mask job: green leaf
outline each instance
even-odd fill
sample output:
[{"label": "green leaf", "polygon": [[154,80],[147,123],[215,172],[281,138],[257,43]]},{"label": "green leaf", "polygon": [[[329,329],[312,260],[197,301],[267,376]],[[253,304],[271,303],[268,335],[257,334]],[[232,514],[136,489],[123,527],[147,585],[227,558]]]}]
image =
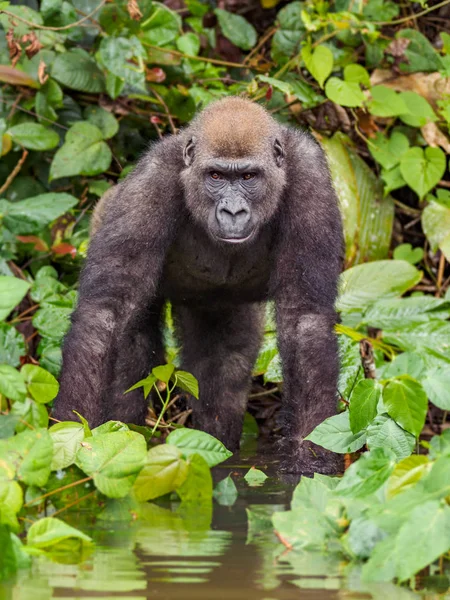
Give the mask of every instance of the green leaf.
[{"label": "green leaf", "polygon": [[17,481],[0,481],[0,524],[9,526],[12,529],[17,531],[19,528],[19,523],[16,516],[22,507],[23,501],[23,492],[21,487]]},{"label": "green leaf", "polygon": [[265,481],[268,477],[263,471],[258,469],[252,466],[246,474],[245,474],[244,478],[248,485],[252,487],[257,487],[263,485]]},{"label": "green leaf", "polygon": [[325,86],[325,94],[329,99],[339,105],[349,107],[361,107],[364,101],[364,96],[360,87],[359,83],[345,81],[336,77],[330,77]]},{"label": "green leaf", "polygon": [[185,54],[193,56],[198,56],[200,49],[200,41],[199,36],[192,32],[190,32],[181,36],[176,39],[176,45],[179,51]]},{"label": "green leaf", "polygon": [[426,394],[420,384],[412,378],[407,375],[403,375],[389,380],[386,384],[383,391],[383,402],[389,415],[404,429],[417,437],[421,432],[424,425],[428,406]]},{"label": "green leaf", "polygon": [[120,431],[111,433],[101,434],[88,439],[78,451],[75,463],[88,475],[92,476],[96,486],[102,493],[111,498],[120,498],[126,496],[132,487],[139,472],[145,464],[147,451],[145,439],[142,435],[132,431]]},{"label": "green leaf", "polygon": [[354,63],[345,66],[344,71],[344,79],[348,82],[359,83],[363,85],[368,88],[371,86],[369,73],[364,67],[358,64]]},{"label": "green leaf", "polygon": [[232,478],[231,473],[219,482],[216,486],[213,492],[213,497],[220,505],[225,506],[231,506],[235,503],[238,496],[238,492],[235,484]]},{"label": "green leaf", "polygon": [[47,429],[40,428],[32,431],[27,429],[7,441],[6,452],[7,459],[16,464],[18,478],[26,484],[31,485],[35,485],[41,487],[45,485],[50,474],[50,468],[53,452],[53,443]]},{"label": "green leaf", "polygon": [[436,252],[439,248],[443,252],[447,260],[450,261],[450,208],[447,207],[436,201],[431,201],[425,208],[422,213],[422,227],[433,252]]},{"label": "green leaf", "polygon": [[14,327],[5,323],[0,323],[0,364],[7,364],[11,366],[16,367],[20,365],[20,358],[26,355],[25,343],[23,335]]},{"label": "green leaf", "polygon": [[27,540],[27,544],[29,547],[47,551],[63,550],[75,550],[82,546],[89,545],[92,543],[92,539],[87,535],[56,518],[50,517],[46,517],[40,519],[33,524],[28,531]]},{"label": "green leaf", "polygon": [[434,187],[438,184],[445,172],[446,166],[446,158],[444,152],[439,148],[426,147],[425,150],[418,147],[412,147],[401,158],[400,166],[401,174],[406,182],[417,194],[421,200]]},{"label": "green leaf", "polygon": [[[362,570],[362,578],[366,581],[385,581],[387,573],[392,578],[397,578],[401,582],[407,580],[447,552],[450,547],[450,507],[435,500],[431,500],[415,507],[410,513],[395,537],[389,538],[377,546],[372,556]],[[380,569],[380,561],[390,564],[388,572]]]},{"label": "green leaf", "polygon": [[421,455],[415,455],[404,458],[396,465],[393,472],[388,481],[387,490],[387,495],[390,498],[398,494],[415,485],[424,475],[428,473],[432,465],[427,456]]},{"label": "green leaf", "polygon": [[99,106],[89,105],[84,112],[84,118],[89,122],[96,126],[102,133],[104,139],[112,138],[119,130],[119,124],[114,115]]},{"label": "green leaf", "polygon": [[134,483],[134,492],[138,501],[143,501],[152,500],[158,497],[177,490],[183,484],[187,477],[188,471],[188,464],[182,457],[181,451],[169,443],[153,447],[149,450],[144,468],[142,469]]},{"label": "green leaf", "polygon": [[75,462],[76,455],[80,447],[80,443],[84,440],[84,429],[81,423],[67,421],[63,422],[57,423],[49,429],[49,433],[53,441],[53,456],[50,470],[54,471],[66,468]]},{"label": "green leaf", "polygon": [[450,322],[442,321],[432,321],[423,323],[414,323],[395,330],[387,330],[383,331],[383,339],[389,343],[397,345],[402,349],[408,351],[416,351],[422,348],[431,349],[444,355],[450,357],[450,347],[449,343],[450,335]]},{"label": "green leaf", "polygon": [[373,493],[381,487],[390,476],[394,469],[396,462],[395,455],[391,450],[384,448],[378,448],[369,452],[362,454],[359,459],[348,468],[336,488],[336,493],[340,495],[357,498],[365,497]]},{"label": "green leaf", "polygon": [[147,377],[137,382],[132,386],[124,392],[125,394],[131,391],[143,387],[144,397],[146,399],[150,393],[154,384],[156,383],[157,379],[151,372]]},{"label": "green leaf", "polygon": [[403,243],[405,244],[401,244],[395,248],[393,254],[393,258],[399,260],[405,260],[411,264],[415,264],[419,263],[422,259],[424,255],[423,248],[417,247],[413,249],[412,245],[408,243]]},{"label": "green leaf", "polygon": [[167,384],[168,384],[173,373],[175,369],[174,365],[169,363],[169,364],[158,366],[152,369],[152,373],[156,379],[162,381]]},{"label": "green leaf", "polygon": [[349,415],[349,420],[352,433],[356,434],[367,427],[375,417],[377,413],[377,407],[381,394],[381,386],[374,379],[365,379],[358,382],[354,388],[350,398]]},{"label": "green leaf", "polygon": [[249,50],[257,43],[257,33],[255,29],[244,17],[227,11],[222,9],[215,9],[214,12],[218,19],[223,35],[238,47],[244,50]]},{"label": "green leaf", "polygon": [[185,371],[176,370],[175,374],[177,387],[187,392],[193,396],[198,399],[199,397],[199,387],[197,379],[190,373]]},{"label": "green leaf", "polygon": [[108,169],[111,162],[112,156],[111,151],[108,146],[103,140],[103,135],[99,128],[87,122],[80,121],[74,124],[67,132],[64,144],[56,153],[53,159],[50,169],[50,179],[52,180],[64,177],[68,177],[76,175],[96,175]]},{"label": "green leaf", "polygon": [[305,439],[308,440],[334,452],[343,454],[357,451],[365,444],[366,438],[365,431],[361,431],[356,434],[352,433],[349,420],[349,412],[345,411],[337,415],[328,418],[315,428]]},{"label": "green leaf", "polygon": [[407,91],[400,94],[402,99],[407,107],[408,113],[400,116],[400,118],[404,123],[413,127],[421,127],[430,122],[436,121],[437,117],[431,106],[424,97],[413,91]]},{"label": "green leaf", "polygon": [[408,108],[401,95],[394,90],[383,85],[373,86],[371,90],[372,99],[369,103],[368,107],[371,114],[381,117],[392,117],[400,115],[404,115],[409,112]]},{"label": "green leaf", "polygon": [[35,401],[39,403],[45,404],[52,401],[57,395],[59,388],[59,384],[53,375],[44,369],[36,365],[27,364],[22,367],[21,372],[29,392]]},{"label": "green leaf", "polygon": [[[137,37],[133,36],[129,38],[121,37],[109,37],[103,38],[100,44],[99,53],[100,58],[104,65],[112,74],[121,79],[129,85],[137,88],[143,90],[145,89],[145,73],[143,61],[146,57],[146,53],[141,43]],[[138,64],[134,64],[137,59]]]},{"label": "green leaf", "polygon": [[188,471],[186,479],[176,491],[183,503],[188,504],[200,505],[203,503],[210,503],[212,498],[213,490],[213,484],[210,469],[205,459],[199,454],[194,454],[188,457]]},{"label": "green leaf", "polygon": [[2,320],[6,318],[11,312],[22,300],[30,288],[30,283],[21,279],[15,277],[0,275],[0,319]]},{"label": "green leaf", "polygon": [[22,374],[20,373],[14,368],[8,365],[0,365],[0,393],[9,399],[20,402],[24,400],[26,395],[26,386]]},{"label": "green leaf", "polygon": [[450,411],[450,369],[439,366],[427,371],[426,377],[421,380],[421,383],[430,401],[436,406],[442,410],[446,411]]},{"label": "green leaf", "polygon": [[394,260],[382,260],[358,265],[347,270],[341,275],[340,294],[337,304],[337,309],[341,311],[347,311],[366,308],[381,297],[388,298],[399,296],[417,284],[422,279],[422,273],[406,261]]},{"label": "green leaf", "polygon": [[72,89],[89,93],[101,93],[105,91],[104,78],[102,73],[98,67],[96,62],[90,57],[88,53],[79,48],[70,50],[57,56],[52,66],[51,72],[53,77],[60,83],[65,86]]},{"label": "green leaf", "polygon": [[325,81],[329,76],[333,69],[334,58],[330,49],[322,45],[318,45],[313,51],[309,45],[302,48],[301,55],[305,63],[307,69],[322,88]]},{"label": "green leaf", "polygon": [[284,81],[275,78],[262,75],[258,75],[257,78],[260,81],[267,84],[280,91],[284,94],[288,94],[292,93],[292,88],[290,84]]},{"label": "green leaf", "polygon": [[400,163],[401,158],[405,152],[409,149],[409,140],[404,134],[394,131],[389,139],[383,134],[378,131],[374,139],[369,140],[368,148],[375,160],[384,168],[388,170],[393,168]]},{"label": "green leaf", "polygon": [[410,455],[414,448],[416,442],[415,437],[403,429],[392,419],[381,414],[367,427],[367,447],[371,450],[378,448],[384,448],[392,450],[396,456],[398,460],[404,459]]},{"label": "green leaf", "polygon": [[421,71],[430,72],[439,71],[442,67],[442,61],[435,49],[425,36],[415,29],[400,29],[395,37],[400,38],[405,38],[411,41],[405,49],[404,53],[406,60],[401,62],[399,66],[400,71],[404,73],[409,73]]},{"label": "green leaf", "polygon": [[50,192],[20,201],[8,204],[4,214],[4,224],[13,233],[22,235],[27,234],[39,233],[43,228],[75,206],[79,200],[72,195],[65,193]]},{"label": "green leaf", "polygon": [[13,140],[27,149],[39,151],[51,150],[57,146],[59,142],[59,136],[55,131],[37,123],[24,123],[11,127],[7,132],[13,139]]},{"label": "green leaf", "polygon": [[148,18],[141,23],[142,38],[149,44],[163,46],[173,41],[179,36],[182,29],[182,23],[180,15],[170,9],[163,4],[158,2],[153,2],[151,12]]},{"label": "green leaf", "polygon": [[232,454],[221,442],[212,436],[204,432],[197,430],[184,428],[172,431],[167,438],[167,443],[172,444],[180,449],[186,457],[194,454],[198,454],[204,458],[210,468],[228,459]]},{"label": "green leaf", "polygon": [[448,320],[450,311],[445,306],[445,302],[437,298],[430,296],[411,296],[405,298],[383,299],[379,300],[368,308],[365,312],[363,316],[364,323],[376,328],[383,329],[403,328],[408,325],[435,320]]}]

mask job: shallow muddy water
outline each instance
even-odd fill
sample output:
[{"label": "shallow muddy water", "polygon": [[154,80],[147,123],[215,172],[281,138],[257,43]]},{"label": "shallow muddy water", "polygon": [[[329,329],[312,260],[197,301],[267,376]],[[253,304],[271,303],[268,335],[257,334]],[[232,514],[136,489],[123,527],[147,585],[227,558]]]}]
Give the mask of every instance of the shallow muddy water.
[{"label": "shallow muddy water", "polygon": [[[390,584],[364,585],[360,583],[357,569],[351,569],[337,558],[319,554],[287,551],[274,535],[270,520],[271,512],[288,508],[294,485],[276,479],[274,461],[261,455],[257,460],[252,452],[247,456],[243,454],[214,469],[214,481],[219,481],[231,472],[240,493],[233,507],[222,506],[214,502],[212,510],[195,507],[185,511],[178,503],[161,505],[147,503],[137,519],[127,501],[115,501],[108,503],[95,519],[85,511],[64,513],[60,516],[71,524],[81,528],[95,539],[95,550],[80,564],[61,564],[42,557],[35,558],[31,570],[21,572],[14,581],[0,585],[0,600],[45,600],[49,598],[118,599],[199,600],[207,599],[264,600],[286,599],[313,600],[351,599],[404,600],[423,597],[430,600],[445,597],[432,593],[422,596]],[[249,487],[242,477],[254,463],[271,476],[261,487]]]}]

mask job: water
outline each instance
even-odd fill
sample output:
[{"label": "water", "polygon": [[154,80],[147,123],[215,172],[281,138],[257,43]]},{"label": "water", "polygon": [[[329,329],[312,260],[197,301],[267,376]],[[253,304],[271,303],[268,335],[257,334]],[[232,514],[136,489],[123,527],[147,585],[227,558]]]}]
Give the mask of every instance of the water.
[{"label": "water", "polygon": [[[230,458],[229,464],[214,468],[214,480],[219,481],[231,472],[239,490],[238,499],[233,506],[194,507],[186,510],[177,503],[161,505],[147,503],[137,519],[132,505],[125,501],[110,501],[94,519],[89,511],[67,512],[61,515],[68,523],[81,528],[92,536],[96,544],[93,553],[78,564],[61,564],[42,557],[35,558],[31,570],[21,572],[14,581],[0,585],[0,600],[46,600],[50,598],[93,600],[97,598],[136,600],[154,599],[163,600],[201,600],[205,599],[264,600],[287,599],[312,600],[353,599],[406,600],[421,597],[417,594],[390,584],[364,585],[360,584],[358,569],[351,569],[338,558],[314,553],[288,552],[276,538],[271,527],[270,516],[273,511],[288,508],[294,485],[276,479],[274,461],[262,456],[255,463],[271,476],[262,487],[249,487],[242,477],[255,462],[254,455]],[[428,593],[425,597],[431,599],[444,597]]]}]

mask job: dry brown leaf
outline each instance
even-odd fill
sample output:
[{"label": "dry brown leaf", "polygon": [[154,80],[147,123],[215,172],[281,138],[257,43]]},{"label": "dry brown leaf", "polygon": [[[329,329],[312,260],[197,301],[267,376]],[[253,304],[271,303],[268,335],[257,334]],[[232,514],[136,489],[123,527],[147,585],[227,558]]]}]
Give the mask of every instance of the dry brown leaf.
[{"label": "dry brown leaf", "polygon": [[10,57],[13,66],[14,68],[20,58],[22,51],[20,44],[14,38],[14,31],[11,27],[6,34],[6,39]]},{"label": "dry brown leaf", "polygon": [[38,39],[35,32],[31,32],[22,36],[21,40],[24,44],[28,42],[29,43],[27,47],[25,47],[25,52],[28,58],[30,59],[38,53],[43,47],[43,46]]},{"label": "dry brown leaf", "polygon": [[438,72],[430,73],[419,72],[406,75],[394,75],[391,70],[383,69],[375,69],[371,75],[371,82],[372,86],[381,84],[391,88],[399,92],[408,91],[413,91],[421,95],[435,108],[437,107],[437,101],[442,99],[443,95],[450,94],[450,78],[443,77]]},{"label": "dry brown leaf", "polygon": [[138,0],[128,0],[127,7],[128,12],[131,18],[132,19],[138,21],[142,18],[143,15],[139,8],[137,1]]},{"label": "dry brown leaf", "polygon": [[431,122],[420,128],[423,136],[426,141],[430,146],[435,147],[440,146],[445,152],[450,153],[450,141],[434,122]]},{"label": "dry brown leaf", "polygon": [[38,79],[41,84],[41,85],[45,84],[49,77],[49,76],[45,71],[47,64],[42,60],[41,59],[38,68]]}]

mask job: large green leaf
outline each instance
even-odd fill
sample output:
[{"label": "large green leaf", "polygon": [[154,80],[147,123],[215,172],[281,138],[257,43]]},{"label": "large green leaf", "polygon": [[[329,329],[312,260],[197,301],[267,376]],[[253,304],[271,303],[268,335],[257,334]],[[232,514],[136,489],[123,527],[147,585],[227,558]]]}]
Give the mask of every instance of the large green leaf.
[{"label": "large green leaf", "polygon": [[443,151],[437,147],[426,147],[425,150],[417,146],[411,148],[404,153],[400,162],[400,170],[403,177],[407,184],[416,192],[420,199],[423,199],[425,195],[437,185],[444,174],[446,169],[446,157]]},{"label": "large green leaf", "polygon": [[50,517],[45,517],[34,523],[29,529],[27,539],[28,546],[42,550],[53,551],[57,550],[66,551],[74,551],[87,544],[90,545],[92,540],[89,536],[71,526],[56,518]]},{"label": "large green leaf", "polygon": [[142,39],[150,44],[158,46],[163,46],[175,40],[180,34],[182,27],[182,23],[180,15],[163,4],[159,2],[152,2],[151,12],[148,18],[141,23]]},{"label": "large green leaf", "polygon": [[356,384],[350,397],[349,416],[349,420],[352,433],[356,434],[367,427],[375,417],[377,413],[377,407],[381,394],[381,387],[378,382],[372,379],[363,379]]},{"label": "large green leaf", "polygon": [[244,50],[249,50],[256,44],[257,38],[257,33],[254,27],[242,16],[218,8],[214,11],[218,19],[223,35],[231,41],[236,46]]},{"label": "large green leaf", "polygon": [[20,373],[14,368],[9,365],[2,365],[0,367],[0,394],[4,395],[7,398],[16,401],[24,401],[26,394],[26,386],[22,374]]},{"label": "large green leaf", "polygon": [[386,257],[390,246],[394,213],[394,205],[392,196],[384,196],[382,183],[373,173],[366,163],[345,144],[346,138],[338,134],[330,138],[323,138],[321,141],[327,156],[343,219],[346,248],[346,256],[347,264],[382,259]]},{"label": "large green leaf", "polygon": [[134,490],[136,497],[139,501],[145,501],[154,499],[176,490],[183,484],[187,477],[188,471],[188,463],[183,459],[181,450],[169,443],[166,443],[150,449],[148,453],[146,462],[144,467],[139,474],[134,484]]},{"label": "large green leaf", "polygon": [[396,463],[395,455],[389,448],[378,448],[369,452],[362,454],[360,458],[347,469],[343,477],[336,488],[336,493],[344,496],[355,497],[357,498],[367,496],[380,488],[392,473]]},{"label": "large green leaf", "polygon": [[367,429],[367,447],[371,450],[378,448],[386,448],[392,450],[396,456],[398,460],[404,459],[410,455],[414,448],[416,442],[415,437],[403,429],[391,418],[384,415],[380,415],[371,423]]},{"label": "large green leaf", "polygon": [[364,101],[364,96],[361,90],[359,83],[349,81],[345,81],[336,77],[330,77],[325,86],[325,94],[329,99],[339,105],[349,107],[361,107]]},{"label": "large green leaf", "polygon": [[213,490],[213,485],[212,478],[209,466],[205,459],[199,454],[192,454],[188,459],[188,471],[186,479],[177,490],[179,496],[183,503],[189,503],[195,506],[204,503],[210,503],[212,498]]},{"label": "large green leaf", "polygon": [[13,203],[6,203],[4,215],[4,223],[7,228],[14,233],[22,235],[27,234],[39,233],[43,228],[75,206],[78,202],[77,198],[69,194],[65,193],[50,192]]},{"label": "large green leaf", "polygon": [[425,207],[422,213],[422,226],[425,234],[430,244],[432,251],[435,252],[439,249],[442,251],[448,261],[450,261],[450,208],[438,202],[432,201]]},{"label": "large green leaf", "polygon": [[30,287],[30,283],[21,279],[15,277],[0,275],[0,319],[2,320],[6,318],[15,307],[19,304],[26,294]]},{"label": "large green leaf", "polygon": [[76,459],[76,463],[84,472],[92,477],[97,488],[105,495],[112,498],[120,498],[126,496],[132,487],[139,472],[145,464],[147,451],[145,439],[141,434],[131,431],[118,431],[94,436],[88,439],[78,451]]},{"label": "large green leaf", "polygon": [[21,368],[21,373],[25,380],[28,391],[36,402],[44,404],[52,401],[57,395],[59,388],[59,384],[53,375],[44,369],[36,365],[26,364]]},{"label": "large green leaf", "polygon": [[189,456],[196,454],[202,456],[210,467],[212,467],[224,461],[233,455],[221,442],[212,436],[204,432],[198,430],[183,428],[171,432],[167,438],[167,443],[171,444],[180,449],[185,456]]},{"label": "large green leaf", "polygon": [[47,429],[41,428],[33,430],[27,429],[6,441],[5,456],[7,460],[12,462],[16,467],[18,478],[26,484],[31,485],[35,485],[41,487],[45,485],[50,474],[53,449],[53,443]]},{"label": "large green leaf", "polygon": [[348,410],[337,415],[330,417],[314,429],[305,439],[313,442],[321,446],[334,452],[343,454],[357,451],[365,444],[366,438],[365,431],[360,431],[355,434],[351,431]]},{"label": "large green leaf", "polygon": [[406,261],[398,260],[381,260],[355,266],[345,271],[341,277],[340,294],[337,304],[337,309],[344,312],[356,309],[364,309],[381,297],[388,298],[399,296],[417,284],[422,279],[422,273]]},{"label": "large green leaf", "polygon": [[82,423],[68,421],[57,423],[49,429],[49,433],[53,441],[53,456],[51,466],[51,470],[57,470],[64,469],[74,463],[77,453],[84,438],[84,428]]},{"label": "large green leaf", "polygon": [[[99,53],[101,60],[107,69],[114,75],[129,85],[145,91],[145,73],[143,60],[147,57],[145,51],[140,41],[134,35],[130,38],[120,37],[107,37],[102,40],[100,44]],[[136,65],[136,59],[139,64]]]},{"label": "large green leaf", "polygon": [[421,432],[424,425],[428,406],[426,394],[421,385],[408,375],[403,375],[389,380],[385,386],[383,392],[383,402],[389,415],[404,429],[417,437]]},{"label": "large green leaf", "polygon": [[105,87],[103,74],[98,67],[96,62],[83,50],[78,48],[70,50],[57,56],[52,67],[52,76],[61,84],[69,88],[90,93],[100,93],[104,92]]},{"label": "large green leaf", "polygon": [[307,69],[322,88],[325,81],[332,72],[334,60],[333,55],[330,49],[322,45],[318,45],[313,51],[310,46],[305,46],[302,50],[301,55],[305,63]]},{"label": "large green leaf", "polygon": [[424,347],[443,354],[450,358],[450,321],[433,321],[421,323],[413,323],[397,329],[387,330],[383,331],[383,339],[389,343],[395,344],[404,350],[411,351],[415,351]]},{"label": "large green leaf", "polygon": [[112,156],[111,151],[108,146],[103,140],[103,135],[99,128],[88,122],[81,121],[74,124],[66,134],[65,143],[56,153],[53,159],[50,170],[50,180],[77,175],[96,175],[108,169],[111,162]]},{"label": "large green leaf", "polygon": [[37,123],[24,123],[11,127],[7,132],[13,139],[17,143],[28,149],[39,151],[51,150],[57,146],[59,142],[59,136],[57,132],[42,125]]}]

